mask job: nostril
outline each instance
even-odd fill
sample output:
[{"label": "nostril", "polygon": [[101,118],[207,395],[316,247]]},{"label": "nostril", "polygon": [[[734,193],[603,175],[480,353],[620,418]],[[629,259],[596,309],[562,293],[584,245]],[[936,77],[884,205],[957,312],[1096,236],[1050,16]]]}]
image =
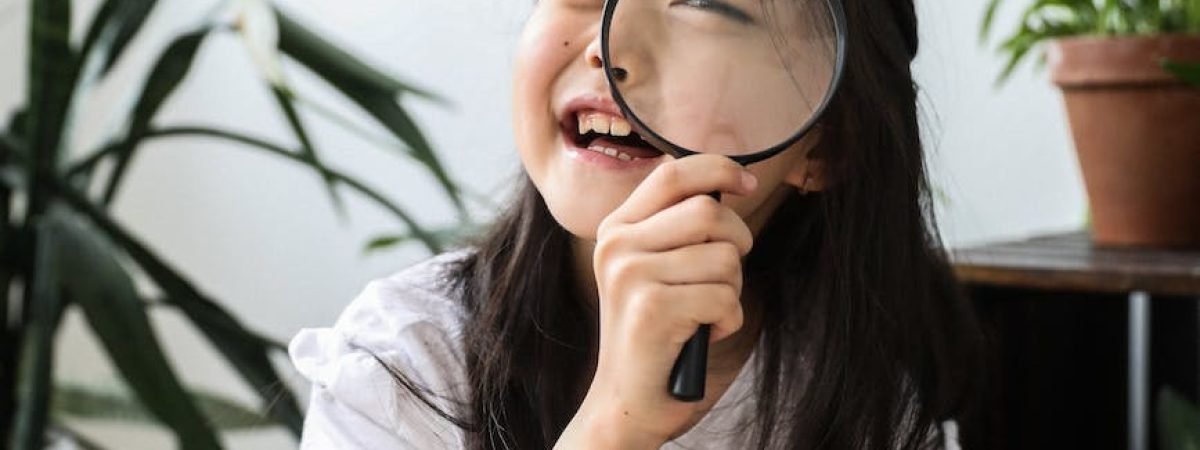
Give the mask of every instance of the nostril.
[{"label": "nostril", "polygon": [[625,69],[618,67],[613,67],[611,70],[613,78],[617,81],[624,81],[628,77],[628,73]]}]

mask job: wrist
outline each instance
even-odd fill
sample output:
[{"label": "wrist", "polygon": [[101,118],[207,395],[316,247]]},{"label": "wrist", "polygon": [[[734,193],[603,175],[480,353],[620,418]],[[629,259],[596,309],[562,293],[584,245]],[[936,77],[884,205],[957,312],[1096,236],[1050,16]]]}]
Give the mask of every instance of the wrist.
[{"label": "wrist", "polygon": [[555,446],[555,450],[605,450],[610,449],[633,450],[658,450],[666,441],[642,431],[633,426],[622,413],[598,413],[582,406],[569,424]]}]

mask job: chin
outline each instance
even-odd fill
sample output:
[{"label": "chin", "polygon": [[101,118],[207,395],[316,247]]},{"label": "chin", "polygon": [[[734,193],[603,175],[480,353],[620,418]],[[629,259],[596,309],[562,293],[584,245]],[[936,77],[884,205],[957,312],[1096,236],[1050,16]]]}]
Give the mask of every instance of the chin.
[{"label": "chin", "polygon": [[628,198],[628,192],[609,192],[613,189],[599,190],[593,189],[589,190],[583,189],[556,189],[546,190],[539,186],[538,188],[542,195],[549,211],[558,224],[578,239],[595,242],[599,225]]}]

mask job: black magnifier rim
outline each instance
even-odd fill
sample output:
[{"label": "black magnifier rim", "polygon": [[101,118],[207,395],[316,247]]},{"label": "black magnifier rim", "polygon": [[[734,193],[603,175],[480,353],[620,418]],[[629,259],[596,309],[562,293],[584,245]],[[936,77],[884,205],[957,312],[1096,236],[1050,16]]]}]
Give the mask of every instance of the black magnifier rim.
[{"label": "black magnifier rim", "polygon": [[[829,88],[811,117],[791,137],[769,148],[748,154],[736,155],[727,155],[743,166],[767,159],[785,150],[807,135],[826,111],[841,83],[845,66],[847,25],[843,8],[839,0],[824,0],[832,15],[836,44],[835,66]],[[605,0],[602,22],[601,37],[601,56],[603,68],[614,100],[641,137],[654,147],[678,158],[702,153],[679,146],[668,140],[646,125],[629,106],[618,88],[610,55],[610,32],[615,9],[620,0]]]}]

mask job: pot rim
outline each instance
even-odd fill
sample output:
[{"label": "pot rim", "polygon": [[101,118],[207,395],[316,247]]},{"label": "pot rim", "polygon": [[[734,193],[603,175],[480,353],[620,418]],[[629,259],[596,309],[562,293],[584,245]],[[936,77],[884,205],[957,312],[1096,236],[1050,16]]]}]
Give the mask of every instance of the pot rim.
[{"label": "pot rim", "polygon": [[1162,67],[1162,60],[1174,60],[1188,62],[1200,62],[1200,33],[1161,33],[1163,34],[1110,36],[1094,35],[1071,36],[1050,41],[1046,55],[1053,83],[1065,89],[1112,86],[1161,86],[1184,85],[1184,83]]}]

